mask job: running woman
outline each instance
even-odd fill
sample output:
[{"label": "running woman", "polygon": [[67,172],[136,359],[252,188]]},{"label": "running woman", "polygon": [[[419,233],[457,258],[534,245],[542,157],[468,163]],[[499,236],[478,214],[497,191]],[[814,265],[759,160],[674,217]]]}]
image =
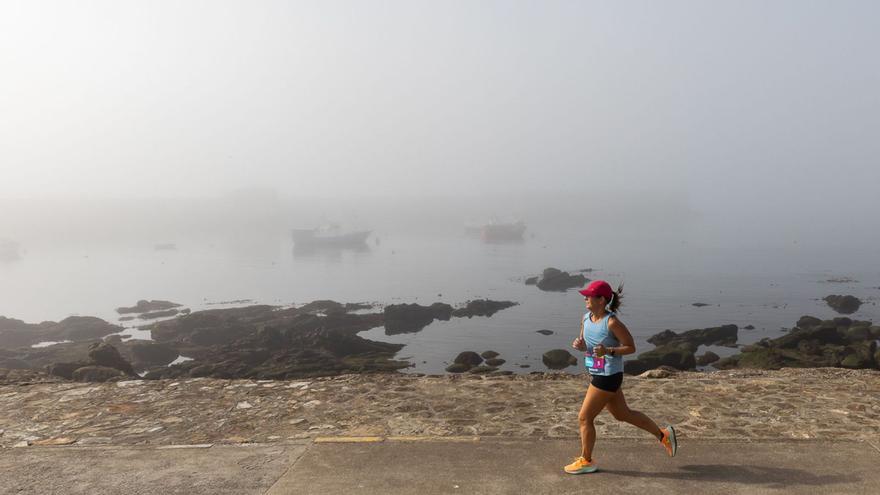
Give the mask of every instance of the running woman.
[{"label": "running woman", "polygon": [[616,420],[627,422],[652,434],[659,440],[669,456],[674,456],[677,450],[676,433],[672,426],[661,428],[651,419],[641,412],[629,409],[621,387],[623,379],[623,356],[636,351],[633,339],[627,327],[617,318],[616,313],[621,304],[622,284],[614,292],[607,282],[597,279],[580,292],[584,297],[588,312],[584,315],[580,334],[572,343],[572,347],[585,353],[584,365],[592,378],[578,416],[581,441],[581,455],[563,469],[570,474],[583,474],[598,470],[592,456],[596,438],[594,419],[603,409],[607,409]]}]

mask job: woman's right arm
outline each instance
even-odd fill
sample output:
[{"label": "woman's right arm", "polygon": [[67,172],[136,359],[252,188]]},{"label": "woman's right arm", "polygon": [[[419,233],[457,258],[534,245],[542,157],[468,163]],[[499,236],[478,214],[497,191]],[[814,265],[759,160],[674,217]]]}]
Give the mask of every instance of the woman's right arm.
[{"label": "woman's right arm", "polygon": [[583,321],[582,326],[578,336],[574,340],[571,345],[575,349],[584,352],[588,349],[585,341],[583,337]]}]

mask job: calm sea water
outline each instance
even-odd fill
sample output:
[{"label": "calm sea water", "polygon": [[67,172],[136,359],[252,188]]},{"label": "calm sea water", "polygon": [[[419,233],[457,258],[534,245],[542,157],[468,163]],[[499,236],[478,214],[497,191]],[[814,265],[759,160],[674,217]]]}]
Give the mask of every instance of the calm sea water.
[{"label": "calm sea water", "polygon": [[[684,234],[666,235],[594,236],[584,232],[536,232],[522,243],[491,245],[462,235],[419,237],[377,232],[365,250],[298,254],[286,234],[229,238],[177,240],[177,250],[155,250],[152,245],[28,246],[21,260],[0,264],[0,314],[32,322],[61,319],[70,315],[94,315],[117,323],[116,307],[132,305],[139,299],[168,299],[195,310],[225,306],[213,303],[246,299],[258,303],[283,305],[300,304],[318,299],[386,304],[403,302],[459,304],[474,298],[517,301],[519,305],[488,318],[457,319],[434,323],[418,333],[386,336],[382,327],[362,333],[367,338],[405,344],[398,356],[416,364],[412,371],[439,373],[461,351],[497,350],[507,362],[502,368],[520,372],[542,370],[541,353],[552,348],[568,348],[584,311],[582,299],[574,290],[565,293],[543,292],[522,282],[550,265],[564,270],[595,269],[588,277],[626,283],[622,318],[632,331],[640,351],[652,348],[644,339],[667,328],[679,331],[731,323],[740,325],[740,344],[780,335],[805,313],[826,319],[837,315],[820,299],[829,294],[852,294],[867,302],[853,318],[880,321],[880,272],[872,249],[830,253],[796,245],[758,249],[743,245],[716,247],[694,245]],[[834,277],[850,277],[856,281],[844,283],[825,282]],[[555,332],[547,337],[535,332],[542,328]],[[129,334],[146,337],[147,333],[129,330]],[[706,307],[693,307],[694,302],[707,303]],[[713,349],[724,355],[734,351]],[[137,322],[120,323],[133,327]]]}]

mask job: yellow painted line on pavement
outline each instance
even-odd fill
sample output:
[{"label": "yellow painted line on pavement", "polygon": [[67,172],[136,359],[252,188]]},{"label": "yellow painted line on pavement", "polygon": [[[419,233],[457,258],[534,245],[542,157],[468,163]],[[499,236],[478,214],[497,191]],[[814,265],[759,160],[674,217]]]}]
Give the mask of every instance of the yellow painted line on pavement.
[{"label": "yellow painted line on pavement", "polygon": [[391,436],[387,437],[387,441],[413,442],[478,442],[481,438],[477,436],[466,437],[458,436]]}]

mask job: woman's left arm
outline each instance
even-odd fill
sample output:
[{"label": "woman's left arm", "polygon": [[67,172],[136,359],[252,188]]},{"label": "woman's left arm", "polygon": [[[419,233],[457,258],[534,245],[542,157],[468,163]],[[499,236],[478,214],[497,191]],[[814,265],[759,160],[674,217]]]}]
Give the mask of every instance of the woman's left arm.
[{"label": "woman's left arm", "polygon": [[619,356],[636,353],[636,350],[632,335],[626,326],[617,317],[610,317],[608,323],[608,328],[614,335],[620,344],[620,346],[609,348],[607,352],[613,352],[613,356]]}]

